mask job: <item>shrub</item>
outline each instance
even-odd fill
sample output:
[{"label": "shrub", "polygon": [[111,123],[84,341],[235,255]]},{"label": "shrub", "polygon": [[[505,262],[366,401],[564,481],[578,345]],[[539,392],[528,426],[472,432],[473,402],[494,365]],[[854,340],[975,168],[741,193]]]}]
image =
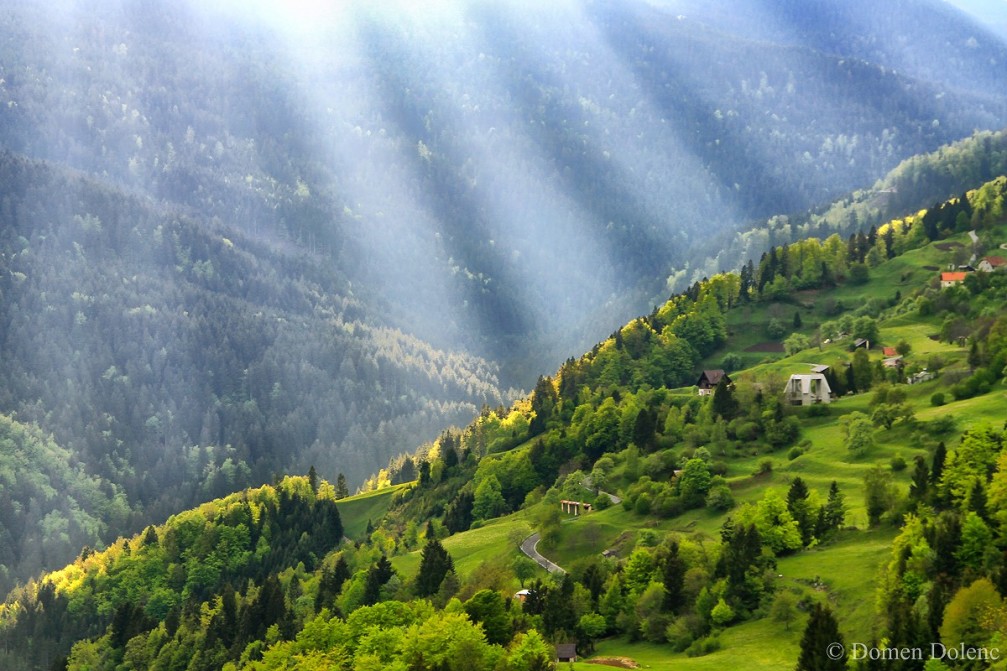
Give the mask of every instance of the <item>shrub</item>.
[{"label": "shrub", "polygon": [[787,456],[788,460],[792,461],[804,454],[804,449],[795,446],[789,450]]},{"label": "shrub", "polygon": [[905,470],[907,466],[905,459],[900,455],[895,455],[890,461],[890,467],[893,472],[899,472]]},{"label": "shrub", "polygon": [[767,474],[773,472],[773,463],[772,459],[767,458],[760,461],[756,473],[758,475]]},{"label": "shrub", "polygon": [[824,417],[830,415],[830,408],[828,404],[818,403],[806,407],[806,415],[809,417]]},{"label": "shrub", "polygon": [[729,510],[734,506],[735,502],[730,489],[725,483],[712,488],[706,498],[706,505],[710,508],[722,512]]},{"label": "shrub", "polygon": [[689,624],[688,617],[679,617],[666,627],[665,635],[667,641],[675,652],[683,652],[691,646],[694,641],[694,637]]},{"label": "shrub", "polygon": [[685,651],[687,656],[692,657],[698,657],[707,655],[720,650],[722,646],[718,635],[715,634],[710,636],[696,640]]},{"label": "shrub", "polygon": [[741,368],[743,364],[742,356],[734,352],[731,352],[724,356],[721,365],[726,372],[733,372]]},{"label": "shrub", "polygon": [[785,324],[776,318],[771,318],[766,328],[766,332],[769,337],[773,339],[778,339],[783,337],[787,333],[787,328]]},{"label": "shrub", "polygon": [[945,398],[945,394],[942,392],[936,392],[931,396],[930,401],[931,405],[937,407],[943,406],[946,402]]}]

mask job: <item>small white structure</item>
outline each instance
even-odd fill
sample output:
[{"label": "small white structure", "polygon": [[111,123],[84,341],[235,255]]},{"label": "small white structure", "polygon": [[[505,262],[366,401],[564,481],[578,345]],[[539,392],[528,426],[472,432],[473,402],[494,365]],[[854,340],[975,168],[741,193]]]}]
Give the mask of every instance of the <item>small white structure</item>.
[{"label": "small white structure", "polygon": [[787,384],[785,395],[788,402],[794,405],[811,405],[819,403],[831,403],[832,391],[825,376],[819,372],[810,374],[793,374]]},{"label": "small white structure", "polygon": [[993,272],[1002,269],[1007,268],[1007,259],[999,256],[986,256],[979,263],[977,269],[983,272]]},{"label": "small white structure", "polygon": [[577,501],[565,500],[560,500],[562,513],[578,516],[583,512],[584,514],[591,512],[592,506],[590,503]]},{"label": "small white structure", "polygon": [[935,379],[937,377],[935,373],[924,369],[919,372],[908,377],[907,381],[909,385],[917,384]]}]

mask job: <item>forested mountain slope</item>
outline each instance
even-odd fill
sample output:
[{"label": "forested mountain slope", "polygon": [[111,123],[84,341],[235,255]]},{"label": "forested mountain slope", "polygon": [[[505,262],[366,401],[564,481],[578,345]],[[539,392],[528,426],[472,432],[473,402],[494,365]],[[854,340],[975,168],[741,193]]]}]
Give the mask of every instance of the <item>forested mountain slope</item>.
[{"label": "forested mountain slope", "polygon": [[[205,500],[290,472],[306,472],[311,464],[333,480],[342,472],[355,484],[422,435],[433,437],[444,425],[469,422],[482,405],[504,403],[493,364],[471,356],[444,352],[389,326],[357,301],[346,279],[313,256],[252,241],[243,234],[105,186],[81,174],[4,153],[0,157],[0,359],[0,409],[49,433],[72,466],[56,489],[91,492],[79,505],[83,514],[95,517],[69,534],[13,482],[4,486],[4,504],[21,511],[15,524],[5,516],[0,525],[7,537],[4,584],[66,561],[85,543],[102,542]],[[37,453],[15,464],[15,479],[27,484],[53,464]]]},{"label": "forested mountain slope", "polygon": [[396,325],[441,347],[459,346],[508,365],[509,382],[527,387],[537,371],[597,339],[599,322],[611,329],[664,293],[663,276],[716,252],[707,235],[775,215],[799,212],[877,179],[903,159],[981,130],[1007,124],[1002,68],[1007,53],[998,38],[938,1],[915,0],[892,7],[865,2],[790,3],[768,9],[757,2],[676,5],[643,2],[445,3],[429,13],[348,3],[329,16],[273,11],[270,4],[87,1],[66,8],[48,3],[17,3],[0,14],[0,146],[65,165],[212,217],[264,241],[295,244],[331,259],[373,309],[385,309]]},{"label": "forested mountain slope", "polygon": [[[828,643],[898,646],[990,649],[999,644],[1007,581],[1003,541],[1007,440],[1003,425],[1007,363],[1007,272],[974,271],[954,286],[941,286],[940,269],[974,253],[993,266],[1007,237],[1005,176],[957,198],[850,238],[809,239],[775,249],[741,271],[700,281],[538,382],[532,394],[506,410],[488,408],[464,430],[450,430],[389,470],[410,482],[388,488],[389,471],[378,477],[379,492],[347,499],[312,473],[208,503],[97,554],[87,550],[71,565],[12,592],[0,610],[0,647],[10,668],[123,669],[305,669],[553,669],[554,644],[575,640],[580,652],[641,659],[656,669],[787,668],[818,671]],[[808,375],[812,364],[823,367],[817,382],[833,393],[808,406],[793,403],[788,375]],[[538,548],[568,571],[551,578],[517,553],[532,529],[542,536]],[[704,396],[693,385],[700,370],[718,383]],[[596,506],[591,513],[567,516],[571,500]]]}]

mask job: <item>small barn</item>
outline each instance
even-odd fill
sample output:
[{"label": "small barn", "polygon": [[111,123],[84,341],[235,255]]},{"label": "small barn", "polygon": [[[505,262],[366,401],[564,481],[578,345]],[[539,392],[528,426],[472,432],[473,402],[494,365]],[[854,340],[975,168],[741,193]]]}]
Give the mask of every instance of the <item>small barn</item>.
[{"label": "small barn", "polygon": [[576,662],[577,660],[576,644],[572,643],[565,643],[556,645],[556,654],[557,662]]},{"label": "small barn", "polygon": [[727,375],[725,371],[721,369],[716,369],[712,370],[704,370],[697,381],[698,393],[701,396],[710,395],[724,377],[728,384],[732,383],[731,379]]},{"label": "small barn", "polygon": [[821,403],[830,403],[832,399],[832,391],[824,374],[811,374],[795,374],[790,377],[785,391],[786,401],[793,405],[811,405]]}]

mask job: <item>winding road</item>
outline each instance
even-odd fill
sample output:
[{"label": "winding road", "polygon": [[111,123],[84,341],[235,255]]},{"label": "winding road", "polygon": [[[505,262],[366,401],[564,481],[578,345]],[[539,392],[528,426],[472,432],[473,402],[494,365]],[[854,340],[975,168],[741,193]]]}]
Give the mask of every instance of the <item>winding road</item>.
[{"label": "winding road", "polygon": [[[565,574],[566,570],[542,555],[537,550],[537,546],[540,540],[540,533],[536,532],[531,535],[521,543],[520,548],[523,553],[537,563],[551,574]],[[591,486],[590,480],[586,478],[582,486],[589,491],[607,496],[612,503],[616,505],[621,503],[622,499],[617,495],[600,490],[594,490]]]},{"label": "winding road", "polygon": [[537,550],[537,545],[541,539],[540,534],[537,532],[527,538],[521,543],[520,548],[522,552],[552,574],[566,574],[564,569],[540,554]]}]

